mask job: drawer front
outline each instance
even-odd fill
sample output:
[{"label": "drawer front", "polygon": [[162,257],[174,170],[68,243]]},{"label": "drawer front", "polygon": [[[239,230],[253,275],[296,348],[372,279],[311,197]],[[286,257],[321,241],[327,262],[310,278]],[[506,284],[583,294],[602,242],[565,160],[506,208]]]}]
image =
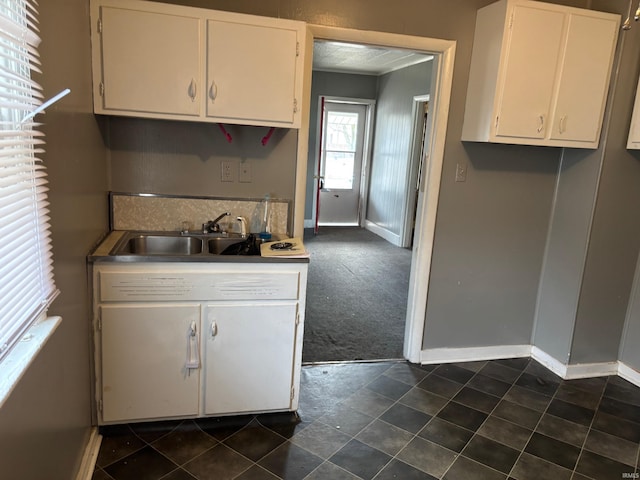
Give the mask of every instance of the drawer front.
[{"label": "drawer front", "polygon": [[189,272],[181,273],[173,271],[169,272],[134,273],[108,272],[98,272],[100,302],[129,301],[152,301],[163,302],[181,300],[207,301],[246,300],[296,300],[299,296],[300,273],[296,271],[271,273],[256,272],[215,274],[200,272]]}]

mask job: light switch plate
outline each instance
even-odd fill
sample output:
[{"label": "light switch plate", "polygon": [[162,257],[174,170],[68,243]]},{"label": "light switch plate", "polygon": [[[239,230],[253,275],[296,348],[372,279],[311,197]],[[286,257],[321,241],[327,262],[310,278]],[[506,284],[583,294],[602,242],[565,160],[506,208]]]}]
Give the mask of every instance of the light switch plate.
[{"label": "light switch plate", "polygon": [[459,162],[456,166],[456,172],[455,181],[458,182],[464,182],[466,181],[467,169],[466,165]]}]

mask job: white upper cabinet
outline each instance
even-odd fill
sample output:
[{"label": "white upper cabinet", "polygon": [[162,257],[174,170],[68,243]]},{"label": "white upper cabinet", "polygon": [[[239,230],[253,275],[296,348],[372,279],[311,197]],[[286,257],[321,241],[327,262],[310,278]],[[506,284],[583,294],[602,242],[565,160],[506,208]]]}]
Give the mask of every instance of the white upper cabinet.
[{"label": "white upper cabinet", "polygon": [[252,25],[213,20],[207,22],[207,116],[234,119],[240,122],[244,120],[274,121],[289,124],[294,123],[296,106],[296,73],[298,33],[294,28],[275,27],[267,25]]},{"label": "white upper cabinet", "polygon": [[101,44],[102,74],[97,77],[97,94],[94,98],[96,113],[143,114],[160,114],[197,117],[201,111],[201,104],[199,100],[200,64],[202,56],[200,22],[198,17],[171,15],[113,6],[102,6],[100,16]]},{"label": "white upper cabinet", "polygon": [[298,107],[302,93],[303,57],[306,25],[302,22],[135,0],[91,0],[94,101],[94,113],[193,121],[299,128],[301,117]]},{"label": "white upper cabinet", "polygon": [[598,145],[614,54],[619,28],[618,17],[610,18],[601,18],[578,13],[569,15],[568,36],[564,53],[564,61],[560,71],[557,99],[551,125],[550,140],[591,143],[594,149]]},{"label": "white upper cabinet", "polygon": [[501,0],[478,11],[466,103],[462,140],[503,143],[591,148],[597,149],[620,21],[618,15],[525,0]]},{"label": "white upper cabinet", "polygon": [[640,149],[640,80],[636,92],[636,93],[632,117],[628,140],[627,149]]}]

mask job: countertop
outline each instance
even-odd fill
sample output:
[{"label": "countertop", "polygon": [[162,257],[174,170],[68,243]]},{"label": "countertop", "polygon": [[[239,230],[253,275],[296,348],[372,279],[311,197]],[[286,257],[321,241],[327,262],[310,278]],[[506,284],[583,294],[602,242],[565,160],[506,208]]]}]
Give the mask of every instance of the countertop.
[{"label": "countertop", "polygon": [[[123,263],[171,262],[190,263],[308,263],[310,258],[289,257],[285,256],[273,257],[263,257],[259,255],[224,255],[204,254],[182,255],[150,255],[128,254],[120,254],[116,255],[112,253],[117,244],[128,231],[111,231],[87,257],[90,263],[104,262]],[[274,240],[279,239],[274,236]]]}]

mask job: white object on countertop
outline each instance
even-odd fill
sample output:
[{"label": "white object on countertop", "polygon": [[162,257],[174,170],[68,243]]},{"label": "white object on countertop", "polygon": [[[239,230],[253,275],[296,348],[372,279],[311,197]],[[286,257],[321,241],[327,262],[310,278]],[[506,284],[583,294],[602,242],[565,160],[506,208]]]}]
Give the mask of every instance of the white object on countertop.
[{"label": "white object on countertop", "polygon": [[245,218],[241,216],[239,216],[235,219],[240,223],[241,230],[240,234],[241,232],[242,237],[246,237],[248,232],[247,231],[247,222]]},{"label": "white object on countertop", "polygon": [[[298,237],[294,238],[286,238],[281,240],[262,243],[260,247],[261,256],[266,257],[297,258],[309,258],[310,254],[304,245],[301,238]],[[285,248],[278,248],[281,246]]]},{"label": "white object on countertop", "polygon": [[263,203],[264,207],[262,228],[262,232],[269,233],[270,231],[270,195],[266,193]]}]

